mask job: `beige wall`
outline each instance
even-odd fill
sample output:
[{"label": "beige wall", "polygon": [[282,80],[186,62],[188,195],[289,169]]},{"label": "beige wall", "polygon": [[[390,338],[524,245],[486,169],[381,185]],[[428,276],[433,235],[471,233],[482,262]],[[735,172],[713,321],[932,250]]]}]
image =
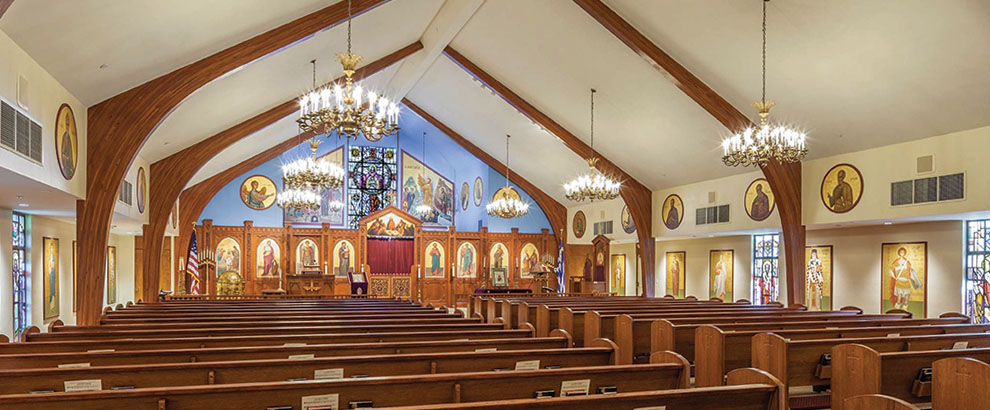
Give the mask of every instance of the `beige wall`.
[{"label": "beige wall", "polygon": [[636,242],[624,242],[616,243],[614,242],[610,244],[610,255],[625,254],[626,267],[625,290],[625,296],[634,296],[638,295],[638,279],[639,273],[637,269],[638,263],[636,255]]},{"label": "beige wall", "polygon": [[[620,198],[607,201],[597,201],[569,207],[567,210],[567,235],[569,244],[590,244],[594,236],[594,224],[598,222],[613,220],[613,234],[607,235],[611,240],[632,241],[637,240],[636,232],[627,233],[622,229],[621,220],[621,212],[625,205],[624,201]],[[578,238],[574,235],[573,226],[574,217],[578,210],[583,211],[586,217],[587,227],[585,233],[582,238]]]}]

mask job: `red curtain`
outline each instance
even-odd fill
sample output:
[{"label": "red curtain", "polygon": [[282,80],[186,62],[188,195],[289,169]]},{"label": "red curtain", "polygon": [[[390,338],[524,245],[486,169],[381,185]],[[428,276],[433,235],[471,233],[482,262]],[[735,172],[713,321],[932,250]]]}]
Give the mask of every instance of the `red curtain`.
[{"label": "red curtain", "polygon": [[368,252],[367,259],[372,273],[409,273],[414,262],[414,239],[395,239],[369,238],[367,241]]}]

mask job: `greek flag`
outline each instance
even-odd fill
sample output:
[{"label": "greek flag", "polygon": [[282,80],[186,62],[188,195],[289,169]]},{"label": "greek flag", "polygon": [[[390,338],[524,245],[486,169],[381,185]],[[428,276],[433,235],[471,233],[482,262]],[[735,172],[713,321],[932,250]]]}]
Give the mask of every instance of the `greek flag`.
[{"label": "greek flag", "polygon": [[564,247],[562,241],[559,248],[556,271],[555,271],[557,278],[557,289],[558,293],[566,293],[565,285],[564,262]]}]

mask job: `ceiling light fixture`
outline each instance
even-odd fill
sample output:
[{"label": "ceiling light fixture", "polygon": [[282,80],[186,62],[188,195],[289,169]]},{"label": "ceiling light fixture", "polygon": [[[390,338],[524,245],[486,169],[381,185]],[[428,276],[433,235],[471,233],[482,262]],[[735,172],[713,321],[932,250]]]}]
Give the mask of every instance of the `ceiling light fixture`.
[{"label": "ceiling light fixture", "polygon": [[506,134],[506,159],[505,186],[497,191],[493,196],[492,200],[486,205],[486,210],[489,216],[498,217],[508,219],[524,216],[528,214],[529,204],[522,201],[520,196],[516,190],[509,185],[509,140],[510,136]]},{"label": "ceiling light fixture", "polygon": [[[316,153],[321,141],[313,137],[309,142],[311,153],[309,157],[297,160],[282,166],[283,178],[283,190],[278,194],[277,203],[279,207],[301,209],[318,209],[321,205],[321,190],[338,188],[342,186],[345,176],[345,171],[338,165],[326,159],[317,159]],[[328,205],[332,211],[339,211],[343,204],[338,201],[331,201]]]},{"label": "ceiling light fixture", "polygon": [[597,200],[609,200],[614,199],[619,196],[619,192],[621,187],[621,183],[605,175],[596,168],[598,161],[594,148],[594,97],[596,90],[591,88],[591,155],[587,160],[589,171],[586,175],[581,175],[570,182],[564,185],[565,195],[567,199],[579,202],[586,200],[594,201]]},{"label": "ceiling light fixture", "polygon": [[722,159],[724,164],[728,166],[764,166],[773,161],[788,163],[799,162],[804,159],[807,153],[805,133],[783,124],[773,124],[768,121],[769,113],[775,102],[766,99],[766,27],[767,15],[766,8],[769,0],[763,0],[762,48],[762,99],[754,104],[758,111],[760,119],[759,125],[755,127],[751,126],[727,138],[722,141],[723,155]]},{"label": "ceiling light fixture", "polygon": [[361,133],[368,141],[377,141],[386,136],[394,135],[398,128],[398,108],[396,104],[370,90],[366,90],[359,84],[354,85],[352,77],[362,57],[351,52],[351,27],[352,21],[351,0],[348,0],[347,41],[347,52],[335,55],[342,66],[346,78],[343,85],[337,83],[323,87],[316,87],[315,60],[310,61],[313,65],[313,90],[299,98],[300,116],[296,121],[303,131],[329,135],[336,133],[339,138],[356,139]]}]

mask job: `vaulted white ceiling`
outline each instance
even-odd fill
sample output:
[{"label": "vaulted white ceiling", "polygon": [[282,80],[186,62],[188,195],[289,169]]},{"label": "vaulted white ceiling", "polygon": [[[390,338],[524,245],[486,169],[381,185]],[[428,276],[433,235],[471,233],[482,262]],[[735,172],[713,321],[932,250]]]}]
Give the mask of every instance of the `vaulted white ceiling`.
[{"label": "vaulted white ceiling", "polygon": [[[927,1],[795,0],[774,0],[769,4],[768,97],[779,102],[772,116],[799,124],[810,132],[812,158],[886,145],[990,124],[990,46],[990,3],[984,0]],[[454,37],[450,45],[584,141],[589,142],[588,88],[597,87],[596,149],[653,190],[749,171],[720,165],[718,143],[727,132],[717,121],[571,1],[486,0]],[[81,100],[90,105],[327,5],[333,1],[193,0],[154,1],[150,0],[17,0],[0,22],[1,28]],[[604,2],[747,116],[760,91],[760,0],[606,0]],[[150,161],[158,160],[298,95],[311,84],[309,59],[319,58],[321,81],[340,75],[330,56],[344,47],[344,29],[338,25],[203,87],[179,106],[152,135],[140,154]],[[520,174],[563,203],[561,183],[585,169],[582,160],[441,54],[408,92],[409,99],[498,159],[504,158],[504,134],[513,134],[512,165]],[[355,19],[355,49],[369,62],[424,37],[445,0],[393,0]],[[291,116],[226,149],[196,175],[193,184],[297,134]],[[408,86],[390,83],[398,64],[372,78],[376,88],[394,91]]]}]

